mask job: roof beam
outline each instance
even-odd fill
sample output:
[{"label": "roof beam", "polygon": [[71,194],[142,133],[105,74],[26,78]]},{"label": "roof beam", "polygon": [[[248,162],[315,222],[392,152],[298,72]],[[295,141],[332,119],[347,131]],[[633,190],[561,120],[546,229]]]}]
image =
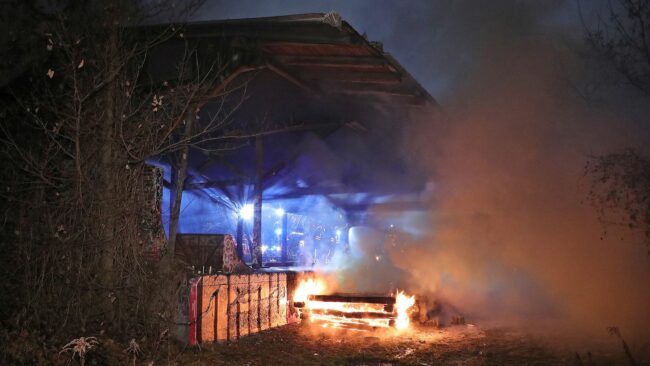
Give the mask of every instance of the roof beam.
[{"label": "roof beam", "polygon": [[343,194],[360,193],[350,188],[340,185],[342,186],[331,186],[327,187],[317,186],[313,186],[302,188],[295,187],[285,193],[269,195],[264,199],[268,200],[288,199],[297,198],[301,198],[306,196],[315,195]]},{"label": "roof beam", "polygon": [[301,70],[300,74],[302,79],[309,80],[318,79],[316,80],[336,81],[352,83],[385,84],[400,84],[402,80],[400,73],[386,72],[371,72],[349,71],[338,69],[321,69],[319,70],[308,70],[310,71]]},{"label": "roof beam", "polygon": [[343,88],[339,89],[334,89],[330,91],[331,93],[338,94],[353,96],[373,96],[379,98],[390,98],[393,100],[411,105],[418,105],[424,102],[426,99],[420,96],[416,95],[408,94],[392,93],[388,92],[371,90],[361,91],[350,91]]},{"label": "roof beam", "polygon": [[367,57],[361,56],[357,57],[343,56],[296,56],[276,55],[272,57],[279,63],[292,66],[306,67],[341,68],[358,69],[381,70],[388,70],[394,72],[398,71],[393,65],[382,58],[378,57]]},{"label": "roof beam", "polygon": [[241,66],[233,72],[213,89],[207,96],[203,98],[203,102],[206,102],[210,100],[227,94],[228,92],[227,87],[236,79],[240,76],[247,73],[263,69],[263,68],[267,66]]},{"label": "roof beam", "polygon": [[268,42],[263,45],[264,52],[274,56],[280,55],[295,56],[319,56],[323,57],[336,56],[369,56],[378,55],[379,53],[366,43],[355,44],[347,43],[319,43],[297,42]]},{"label": "roof beam", "polygon": [[194,183],[186,184],[186,190],[199,190],[207,188],[218,188],[224,191],[226,187],[231,186],[245,184],[246,181],[243,179],[225,179],[227,180],[214,181],[210,181],[198,183]]},{"label": "roof beam", "polygon": [[313,88],[303,81],[298,78],[294,76],[289,72],[285,70],[280,66],[269,62],[267,65],[268,69],[304,90],[312,93],[314,92]]},{"label": "roof beam", "polygon": [[321,85],[321,86],[326,93],[362,96],[372,96],[394,98],[401,101],[405,101],[410,104],[412,103],[419,104],[426,100],[426,96],[416,93],[410,92],[401,87],[397,88],[391,85],[387,84],[357,83],[352,83],[344,81],[329,81]]}]

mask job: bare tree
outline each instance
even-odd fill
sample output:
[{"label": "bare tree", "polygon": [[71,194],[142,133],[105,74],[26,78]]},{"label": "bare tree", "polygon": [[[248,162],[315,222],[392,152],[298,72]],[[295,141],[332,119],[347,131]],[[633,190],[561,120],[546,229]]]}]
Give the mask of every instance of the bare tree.
[{"label": "bare tree", "polygon": [[585,26],[585,38],[588,45],[600,55],[613,62],[616,68],[628,83],[645,93],[650,95],[650,1],[644,0],[609,0],[604,10],[597,13],[597,21],[595,26]]},{"label": "bare tree", "polygon": [[[21,50],[31,55],[22,58],[28,65],[19,69],[2,66],[8,71],[1,87],[0,151],[2,222],[1,230],[2,274],[7,276],[0,290],[15,293],[15,300],[0,302],[0,316],[20,328],[41,324],[45,333],[52,334],[72,329],[114,330],[125,336],[150,332],[158,334],[174,316],[175,293],[183,279],[171,260],[166,267],[150,261],[143,255],[152,245],[151,230],[142,228],[147,216],[142,208],[151,206],[141,184],[148,171],[145,161],[151,155],[176,154],[186,159],[188,146],[201,146],[205,140],[217,141],[243,99],[219,103],[230,96],[214,89],[226,67],[219,57],[202,59],[194,43],[183,38],[183,25],[139,26],[144,20],[167,12],[170,3],[155,1],[155,7],[144,9],[135,0],[66,2],[60,7],[24,10],[37,16],[29,29],[17,20],[23,32],[31,32],[29,46],[40,48]],[[183,45],[175,63],[175,75],[167,80],[157,80],[149,71],[153,50],[171,40]],[[206,99],[216,101],[217,109],[199,123],[194,123]],[[25,37],[17,36],[3,44],[9,46]]]},{"label": "bare tree", "polygon": [[640,230],[644,236],[649,256],[650,254],[650,160],[633,149],[625,149],[623,151],[593,158],[587,165],[586,172],[592,179],[591,188],[589,195],[589,199],[599,212],[601,220],[608,224],[623,225],[632,230]]},{"label": "bare tree", "polygon": [[[643,231],[646,246],[650,247],[650,159],[637,149],[628,148],[623,150],[600,156],[593,157],[586,166],[586,172],[591,179],[590,201],[598,211],[602,221],[607,225],[613,224],[626,226],[633,230]],[[597,22],[592,26],[585,25],[585,39],[588,46],[600,56],[613,64],[626,83],[650,97],[650,0],[613,0],[607,2],[605,8],[597,12]]]}]

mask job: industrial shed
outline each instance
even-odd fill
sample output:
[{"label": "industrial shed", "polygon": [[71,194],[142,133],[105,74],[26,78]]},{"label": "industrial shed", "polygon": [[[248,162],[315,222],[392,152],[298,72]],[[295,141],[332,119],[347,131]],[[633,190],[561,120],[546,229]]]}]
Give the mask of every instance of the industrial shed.
[{"label": "industrial shed", "polygon": [[[275,17],[204,22],[186,25],[179,34],[158,46],[151,55],[147,71],[154,82],[161,83],[175,75],[175,62],[191,44],[202,64],[218,58],[222,72],[208,96],[199,101],[196,124],[200,126],[220,116],[220,129],[178,153],[151,157],[148,162],[162,170],[162,222],[168,241],[175,241],[174,253],[193,267],[194,275],[189,303],[190,342],[228,339],[287,322],[293,312],[277,308],[288,306],[294,274],[285,272],[300,265],[303,270],[315,264],[327,264],[334,251],[346,251],[349,227],[362,224],[389,225],[368,213],[374,208],[417,208],[427,180],[414,163],[406,160],[400,152],[404,129],[418,114],[434,115],[438,109],[437,103],[399,63],[377,42],[370,41],[334,12]],[[258,269],[253,273],[244,266],[225,265],[227,248],[223,243],[235,238],[237,257]],[[263,295],[273,293],[275,300]],[[275,313],[268,304],[275,304]]]},{"label": "industrial shed", "polygon": [[[360,222],[370,205],[395,201],[397,195],[417,192],[423,188],[423,181],[399,155],[400,132],[415,110],[437,109],[437,103],[378,42],[371,42],[334,13],[274,17],[193,23],[185,27],[180,35],[162,44],[152,56],[149,69],[154,79],[163,80],[174,72],[174,57],[192,42],[204,59],[223,58],[223,76],[214,87],[212,98],[202,101],[200,122],[225,105],[238,105],[228,117],[220,136],[208,136],[203,143],[190,148],[177,231],[186,234],[232,234],[236,238],[240,255],[244,254],[247,242],[264,242],[283,229],[280,240],[266,247],[282,248],[271,258],[276,262],[292,262],[287,245],[288,233],[282,222],[274,224],[272,212],[298,213],[317,206],[324,200],[343,215],[345,221]],[[162,214],[168,236],[175,193],[174,180],[178,175],[178,159],[173,156],[151,157],[150,162],[164,168],[165,185]],[[250,208],[260,194],[263,201],[261,239],[250,238],[255,227],[246,221]]]}]

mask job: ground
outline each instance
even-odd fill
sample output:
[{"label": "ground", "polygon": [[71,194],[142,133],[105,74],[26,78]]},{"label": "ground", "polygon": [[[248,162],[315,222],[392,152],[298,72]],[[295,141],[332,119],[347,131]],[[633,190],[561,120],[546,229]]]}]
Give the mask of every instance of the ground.
[{"label": "ground", "polygon": [[[88,353],[85,366],[121,365],[163,366],[236,365],[402,365],[572,365],[576,366],[633,365],[627,357],[618,338],[604,334],[604,342],[588,341],[589,346],[570,345],[555,336],[533,336],[524,329],[486,327],[470,325],[451,326],[443,328],[418,328],[404,333],[384,332],[335,332],[304,323],[284,326],[241,338],[232,342],[204,344],[200,347],[183,346],[165,337],[155,340],[140,339],[141,352],[135,360],[128,350],[128,342],[117,342],[108,337],[98,336],[99,345]],[[59,352],[69,339],[48,339],[26,332],[3,332],[0,327],[0,365],[80,365],[78,357],[71,358],[71,353]],[[650,343],[628,341],[637,366],[650,365]]]},{"label": "ground", "polygon": [[[501,328],[485,329],[470,325],[441,328],[421,328],[405,334],[387,334],[363,332],[338,333],[314,331],[314,327],[303,324],[285,326],[243,338],[235,342],[203,345],[200,349],[186,350],[171,360],[172,364],[187,365],[473,365],[629,365],[622,348],[602,349],[588,351],[584,349],[578,350],[553,346],[547,341],[521,332]],[[650,358],[636,356],[639,365],[650,364]]]}]

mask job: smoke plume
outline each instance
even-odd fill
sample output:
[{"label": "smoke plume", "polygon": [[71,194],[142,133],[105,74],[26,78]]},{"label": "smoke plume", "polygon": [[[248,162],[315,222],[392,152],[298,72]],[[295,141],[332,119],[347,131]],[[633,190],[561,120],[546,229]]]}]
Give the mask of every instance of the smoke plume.
[{"label": "smoke plume", "polygon": [[524,41],[508,44],[487,53],[466,84],[447,107],[447,133],[435,140],[443,152],[427,151],[437,130],[422,134],[413,157],[422,156],[437,179],[430,210],[432,230],[422,239],[411,244],[391,258],[397,267],[408,273],[410,286],[446,301],[477,319],[538,325],[558,326],[573,334],[603,334],[606,326],[617,325],[630,334],[647,337],[650,318],[650,262],[638,238],[621,228],[604,226],[586,199],[591,177],[584,176],[584,167],[590,156],[609,153],[625,146],[641,146],[643,132],[634,121],[605,109],[591,109],[573,92],[558,63],[572,57],[543,42]]}]

